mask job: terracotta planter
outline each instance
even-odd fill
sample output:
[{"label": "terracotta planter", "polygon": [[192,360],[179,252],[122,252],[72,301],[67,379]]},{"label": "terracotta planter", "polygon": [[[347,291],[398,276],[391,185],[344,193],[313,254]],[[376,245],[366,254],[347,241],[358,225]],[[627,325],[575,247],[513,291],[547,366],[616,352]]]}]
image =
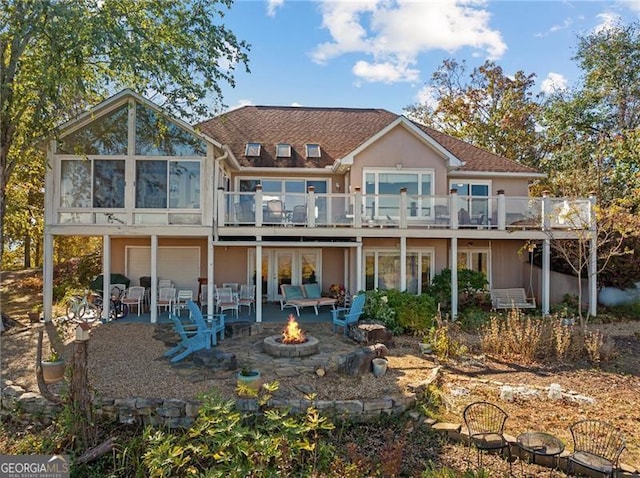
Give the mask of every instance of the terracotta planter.
[{"label": "terracotta planter", "polygon": [[64,360],[54,361],[55,362],[47,361],[42,361],[41,364],[44,379],[45,383],[56,383],[64,379],[65,369],[65,364]]}]

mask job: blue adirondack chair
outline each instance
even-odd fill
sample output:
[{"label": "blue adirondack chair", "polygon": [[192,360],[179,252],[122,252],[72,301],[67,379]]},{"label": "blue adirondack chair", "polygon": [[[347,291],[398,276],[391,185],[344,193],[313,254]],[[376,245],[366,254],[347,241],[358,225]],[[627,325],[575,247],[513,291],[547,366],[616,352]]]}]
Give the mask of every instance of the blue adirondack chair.
[{"label": "blue adirondack chair", "polygon": [[202,330],[200,327],[192,331],[187,331],[178,317],[170,313],[169,318],[173,323],[176,331],[180,337],[180,342],[175,346],[166,351],[164,355],[167,357],[173,356],[170,361],[173,363],[180,361],[192,353],[203,349],[207,349],[211,347],[211,331]]},{"label": "blue adirondack chair", "polygon": [[217,345],[217,335],[220,334],[220,340],[224,340],[225,330],[225,314],[210,314],[203,316],[202,312],[198,306],[194,301],[190,300],[186,302],[190,312],[191,318],[199,329],[205,330],[210,335],[211,341],[211,345]]},{"label": "blue adirondack chair", "polygon": [[363,312],[366,298],[366,294],[358,294],[353,300],[350,308],[338,308],[332,311],[333,330],[335,333],[338,327],[343,327],[345,337],[347,333],[348,326],[358,321]]}]

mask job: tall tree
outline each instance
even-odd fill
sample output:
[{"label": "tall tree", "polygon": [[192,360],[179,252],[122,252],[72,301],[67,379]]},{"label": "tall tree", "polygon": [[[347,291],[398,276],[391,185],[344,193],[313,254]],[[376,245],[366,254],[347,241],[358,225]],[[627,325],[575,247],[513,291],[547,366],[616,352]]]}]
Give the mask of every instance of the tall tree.
[{"label": "tall tree", "polygon": [[538,141],[535,124],[539,106],[531,89],[534,84],[535,74],[527,75],[520,70],[512,77],[506,76],[501,67],[489,61],[476,68],[466,78],[466,63],[449,59],[445,61],[433,75],[428,88],[433,97],[428,102],[411,106],[404,110],[412,119],[502,156],[533,166],[537,166],[541,153],[537,145]]},{"label": "tall tree", "polygon": [[[125,86],[152,96],[170,112],[187,119],[213,112],[222,106],[221,82],[235,86],[234,73],[239,64],[247,69],[249,45],[238,38],[220,22],[232,4],[230,0],[0,0],[0,231],[4,229],[8,185],[16,168],[43,159],[32,154],[32,146],[48,136],[56,125]],[[4,250],[4,234],[0,233],[0,261]]]},{"label": "tall tree", "polygon": [[[550,184],[558,194],[573,195],[583,195],[594,190],[603,206],[624,199],[637,213],[640,209],[640,24],[633,23],[626,26],[617,25],[579,38],[575,59],[584,73],[582,84],[572,91],[559,92],[548,99],[541,122],[545,132],[546,146],[550,153],[547,159],[542,165],[549,173]],[[637,198],[630,205],[628,198]]]}]

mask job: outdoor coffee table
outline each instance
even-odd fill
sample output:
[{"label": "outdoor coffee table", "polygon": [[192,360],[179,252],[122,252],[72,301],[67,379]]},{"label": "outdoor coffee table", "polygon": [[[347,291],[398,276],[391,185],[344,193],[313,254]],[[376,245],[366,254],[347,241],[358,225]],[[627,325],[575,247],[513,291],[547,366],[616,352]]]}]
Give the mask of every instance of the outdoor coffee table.
[{"label": "outdoor coffee table", "polygon": [[536,464],[536,457],[550,457],[553,464],[551,468],[550,475],[557,466],[559,456],[564,450],[564,443],[556,437],[548,433],[531,431],[520,434],[517,438],[517,443],[521,449],[531,454],[532,458],[532,463]]}]

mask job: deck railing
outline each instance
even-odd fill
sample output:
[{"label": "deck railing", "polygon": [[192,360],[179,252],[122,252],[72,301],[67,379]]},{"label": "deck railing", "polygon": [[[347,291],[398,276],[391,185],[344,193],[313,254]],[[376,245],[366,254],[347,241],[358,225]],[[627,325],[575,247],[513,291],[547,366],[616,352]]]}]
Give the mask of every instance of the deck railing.
[{"label": "deck railing", "polygon": [[254,192],[231,192],[219,190],[216,224],[220,227],[247,226],[289,226],[313,228],[324,227],[393,227],[406,228],[421,227],[454,229],[470,228],[506,230],[514,229],[586,229],[591,227],[594,198],[578,199],[543,197],[517,197],[500,194],[496,196],[464,196],[453,193],[447,196],[421,196],[409,194],[403,190],[395,195],[352,193],[315,193],[312,187],[307,193],[266,193],[259,188]]}]

